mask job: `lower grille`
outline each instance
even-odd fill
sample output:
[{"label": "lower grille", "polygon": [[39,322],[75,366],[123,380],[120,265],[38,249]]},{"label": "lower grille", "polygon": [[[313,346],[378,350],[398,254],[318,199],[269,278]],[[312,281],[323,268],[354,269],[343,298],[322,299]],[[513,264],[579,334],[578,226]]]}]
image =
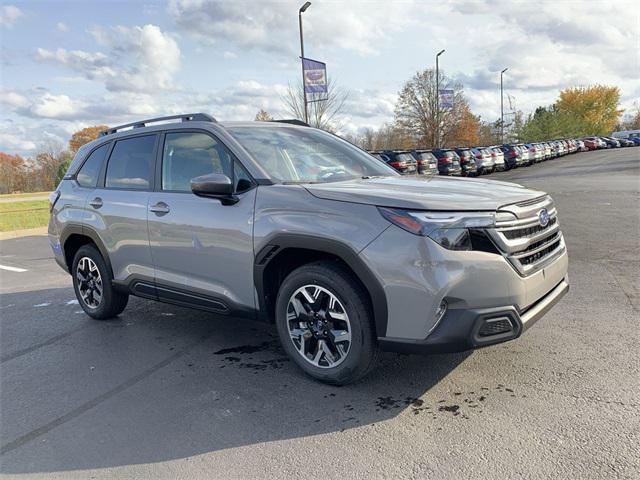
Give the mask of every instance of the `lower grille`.
[{"label": "lower grille", "polygon": [[559,247],[561,242],[559,238],[548,246],[543,249],[536,252],[530,255],[518,259],[522,265],[530,265],[542,259],[551,253]]},{"label": "lower grille", "polygon": [[501,334],[510,332],[513,330],[513,326],[511,322],[508,318],[499,318],[495,319],[487,319],[478,332],[478,336],[483,337],[487,337]]}]

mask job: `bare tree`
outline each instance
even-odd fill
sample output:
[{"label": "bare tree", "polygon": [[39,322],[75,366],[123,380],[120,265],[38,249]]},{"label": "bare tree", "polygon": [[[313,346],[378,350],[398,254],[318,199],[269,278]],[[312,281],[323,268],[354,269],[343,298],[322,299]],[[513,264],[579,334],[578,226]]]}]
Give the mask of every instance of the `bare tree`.
[{"label": "bare tree", "polygon": [[[340,129],[339,115],[344,111],[345,103],[349,97],[349,92],[337,84],[333,78],[328,78],[328,92],[325,100],[308,102],[308,123],[314,127],[333,132]],[[281,96],[286,112],[295,118],[300,119],[304,119],[304,96],[302,80],[293,85],[289,84],[288,88],[285,94]]]},{"label": "bare tree", "polygon": [[254,120],[257,121],[269,121],[273,120],[273,118],[268,112],[263,109],[260,109],[258,113],[256,115]]},{"label": "bare tree", "polygon": [[[441,109],[438,115],[437,92],[435,69],[426,69],[417,73],[406,82],[400,92],[395,111],[395,118],[398,126],[406,131],[420,146],[433,147],[439,144],[444,146],[468,111],[468,104],[464,98],[462,85],[453,83],[444,73],[440,72],[440,79],[439,83],[441,88],[448,87],[454,91],[452,109]],[[438,129],[438,117],[440,126],[440,142],[437,141]]]}]

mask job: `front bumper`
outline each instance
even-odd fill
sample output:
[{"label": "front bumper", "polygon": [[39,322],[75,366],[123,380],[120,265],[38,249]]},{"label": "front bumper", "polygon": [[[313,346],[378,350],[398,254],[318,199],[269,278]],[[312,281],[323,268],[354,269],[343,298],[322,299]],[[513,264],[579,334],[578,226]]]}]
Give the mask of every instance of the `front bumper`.
[{"label": "front bumper", "polygon": [[[449,310],[435,329],[426,339],[416,340],[388,337],[381,337],[377,339],[381,350],[403,353],[447,353],[471,350],[504,342],[517,338],[547,313],[569,290],[568,278],[565,278],[541,299],[529,308],[522,312],[513,306],[509,306],[481,309],[457,310]],[[487,334],[491,327],[499,322],[503,325],[510,325],[506,328],[502,328],[493,334]]]},{"label": "front bumper", "polygon": [[[455,251],[447,250],[428,238],[413,235],[395,226],[390,227],[360,252],[360,256],[376,275],[385,293],[387,308],[386,329],[378,331],[379,343],[384,348],[392,350],[452,351],[465,350],[515,338],[536,321],[567,292],[568,257],[565,249],[538,270],[522,276],[503,255],[479,251]],[[507,316],[512,327],[507,336],[478,339],[473,336],[474,328],[489,315]],[[447,312],[439,323],[436,319],[436,314],[443,299],[448,304]]]}]

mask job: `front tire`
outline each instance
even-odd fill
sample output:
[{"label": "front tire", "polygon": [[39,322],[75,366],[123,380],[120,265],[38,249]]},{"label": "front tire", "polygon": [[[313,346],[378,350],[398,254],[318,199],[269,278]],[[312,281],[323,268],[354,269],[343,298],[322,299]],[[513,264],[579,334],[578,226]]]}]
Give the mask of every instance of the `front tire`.
[{"label": "front tire", "polygon": [[126,307],[128,300],[128,294],[117,291],[113,288],[112,276],[100,252],[92,245],[84,245],[76,252],[72,265],[72,276],[74,289],[78,302],[88,316],[98,320],[110,319],[121,313]]},{"label": "front tire", "polygon": [[368,298],[363,288],[353,274],[341,265],[331,261],[320,261],[301,266],[289,274],[281,285],[276,302],[276,324],[281,343],[286,352],[305,373],[322,382],[337,385],[349,384],[365,376],[372,368],[377,360],[378,350]]}]

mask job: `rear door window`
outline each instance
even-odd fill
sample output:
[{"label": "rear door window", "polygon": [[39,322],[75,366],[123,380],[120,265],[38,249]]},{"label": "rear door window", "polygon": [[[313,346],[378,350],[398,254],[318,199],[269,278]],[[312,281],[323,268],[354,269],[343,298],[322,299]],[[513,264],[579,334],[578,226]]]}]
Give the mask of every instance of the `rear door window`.
[{"label": "rear door window", "polygon": [[116,188],[138,190],[146,190],[150,189],[154,162],[154,156],[156,140],[157,135],[147,135],[117,141],[111,154],[107,167],[105,186],[108,188]]},{"label": "rear door window", "polygon": [[109,143],[108,143],[99,147],[92,152],[86,160],[77,175],[76,180],[80,186],[90,188],[96,187],[98,179],[102,166],[105,157],[109,147]]}]

